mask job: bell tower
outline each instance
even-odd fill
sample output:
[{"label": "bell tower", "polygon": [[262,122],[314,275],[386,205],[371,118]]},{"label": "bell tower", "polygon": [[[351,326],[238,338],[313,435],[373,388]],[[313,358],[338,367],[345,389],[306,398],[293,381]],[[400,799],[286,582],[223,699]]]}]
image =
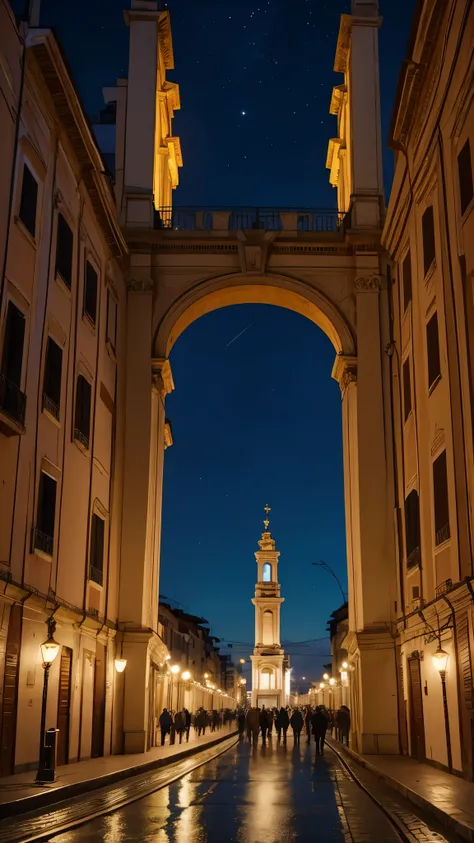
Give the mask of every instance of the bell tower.
[{"label": "bell tower", "polygon": [[278,565],[280,553],[276,549],[276,544],[269,530],[269,517],[270,508],[267,503],[265,510],[264,531],[258,543],[259,549],[255,554],[257,565],[257,582],[255,588],[255,597],[251,600],[255,607],[255,643],[254,652],[251,657],[252,665],[252,705],[268,708],[286,706],[284,671],[284,653],[280,641],[280,608],[285,599],[280,597],[280,585],[278,581]]}]

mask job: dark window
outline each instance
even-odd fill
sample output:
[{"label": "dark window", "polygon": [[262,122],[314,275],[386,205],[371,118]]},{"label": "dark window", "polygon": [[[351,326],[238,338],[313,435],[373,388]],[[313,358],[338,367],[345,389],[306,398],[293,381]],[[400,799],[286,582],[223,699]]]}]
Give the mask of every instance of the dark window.
[{"label": "dark window", "polygon": [[60,414],[61,386],[62,362],[62,348],[50,337],[48,337],[46,351],[43,391],[43,407],[57,419],[59,420]]},{"label": "dark window", "polygon": [[55,520],[55,514],[57,483],[51,476],[42,471],[40,477],[36,529],[34,532],[34,547],[50,555],[53,553],[53,547]]},{"label": "dark window", "polygon": [[114,351],[116,350],[117,328],[117,304],[110,290],[107,290],[107,340],[111,345]]},{"label": "dark window", "polygon": [[62,214],[58,214],[56,254],[56,272],[59,273],[66,285],[71,289],[72,279],[73,240],[73,233],[71,229]]},{"label": "dark window", "polygon": [[103,579],[104,536],[105,534],[105,521],[101,517],[94,513],[92,517],[91,532],[90,557],[90,569],[89,578],[100,585],[102,585]]},{"label": "dark window", "polygon": [[474,195],[474,190],[470,144],[467,139],[458,156],[458,164],[459,186],[460,196],[461,214],[465,213]]},{"label": "dark window", "polygon": [[4,338],[1,367],[1,374],[11,383],[20,388],[21,381],[23,354],[25,330],[25,318],[23,313],[10,301],[8,305],[6,318]]},{"label": "dark window", "polygon": [[90,431],[91,395],[91,384],[80,374],[77,379],[74,431],[74,438],[81,442],[87,448],[89,447]]},{"label": "dark window", "polygon": [[439,378],[441,374],[440,363],[439,340],[437,311],[435,312],[427,324],[426,328],[427,344],[428,370],[428,387],[430,390]]},{"label": "dark window", "polygon": [[25,164],[23,168],[23,174],[21,195],[19,213],[19,217],[25,227],[32,237],[35,237],[36,225],[37,202],[38,190],[38,184],[29,167]]},{"label": "dark window", "polygon": [[98,277],[96,270],[88,260],[86,263],[85,279],[84,302],[84,311],[95,325],[97,312]]},{"label": "dark window", "polygon": [[405,500],[405,534],[406,548],[407,566],[410,567],[420,562],[420,521],[419,498],[417,490],[412,490]]},{"label": "dark window", "polygon": [[410,362],[410,358],[407,358],[403,364],[403,386],[404,408],[404,420],[406,421],[410,412],[412,408],[411,397],[411,385]]},{"label": "dark window", "polygon": [[411,257],[410,251],[409,250],[403,262],[402,268],[403,286],[403,291],[404,313],[412,299],[412,280]]},{"label": "dark window", "polygon": [[432,264],[435,258],[435,244],[434,221],[434,215],[433,206],[429,206],[425,211],[422,218],[423,257],[424,259],[424,274],[426,275]]},{"label": "dark window", "polygon": [[443,451],[433,463],[434,512],[435,524],[435,542],[436,546],[449,539],[450,535],[448,492],[446,451]]}]

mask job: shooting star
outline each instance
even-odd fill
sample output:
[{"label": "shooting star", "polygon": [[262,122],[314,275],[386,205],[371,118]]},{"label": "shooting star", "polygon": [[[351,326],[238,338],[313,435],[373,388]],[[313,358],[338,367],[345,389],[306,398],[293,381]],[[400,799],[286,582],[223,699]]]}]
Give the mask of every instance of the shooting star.
[{"label": "shooting star", "polygon": [[246,327],[239,333],[228,343],[227,343],[225,347],[227,348],[228,347],[232,344],[241,336],[251,327],[256,323],[254,322],[252,323],[251,323]]}]

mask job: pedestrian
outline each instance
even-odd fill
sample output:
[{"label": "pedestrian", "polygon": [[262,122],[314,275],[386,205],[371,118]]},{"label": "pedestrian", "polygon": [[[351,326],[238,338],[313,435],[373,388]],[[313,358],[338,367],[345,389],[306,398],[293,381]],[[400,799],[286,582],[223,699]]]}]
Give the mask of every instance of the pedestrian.
[{"label": "pedestrian", "polygon": [[246,723],[247,737],[251,743],[253,739],[253,744],[256,745],[257,744],[260,725],[260,710],[254,707],[250,707],[248,711],[246,717]]},{"label": "pedestrian", "polygon": [[316,741],[316,755],[324,754],[324,745],[326,732],[328,725],[328,719],[322,706],[318,706],[312,716],[312,728]]},{"label": "pedestrian", "polygon": [[293,731],[295,745],[300,743],[300,736],[304,721],[302,714],[297,707],[293,712],[290,721]]},{"label": "pedestrian", "polygon": [[274,717],[272,709],[266,709],[267,719],[267,723],[268,735],[271,740],[271,738],[274,722]]},{"label": "pedestrian", "polygon": [[307,706],[305,714],[305,726],[307,737],[307,743],[310,743],[311,739],[311,725],[312,711],[311,706]]},{"label": "pedestrian", "polygon": [[283,732],[283,739],[285,743],[289,724],[289,718],[287,710],[285,708],[281,707],[276,719],[276,725],[278,741],[280,741],[281,737],[281,733]]},{"label": "pedestrian", "polygon": [[238,715],[238,725],[239,739],[243,739],[244,734],[245,730],[245,719],[246,719],[244,711],[240,711]]},{"label": "pedestrian", "polygon": [[348,707],[344,705],[341,705],[336,715],[336,719],[337,737],[340,742],[348,745],[349,741],[350,725],[350,711]]},{"label": "pedestrian", "polygon": [[206,713],[202,707],[201,707],[198,712],[195,719],[195,725],[198,731],[198,737],[205,734],[206,727],[207,723],[207,718]]},{"label": "pedestrian", "polygon": [[268,716],[267,709],[263,705],[259,715],[259,721],[262,737],[262,742],[264,746],[266,743],[266,738],[268,727]]},{"label": "pedestrian", "polygon": [[191,715],[188,709],[184,708],[182,713],[183,713],[184,720],[185,726],[186,742],[190,742],[189,741],[191,722]]},{"label": "pedestrian", "polygon": [[182,711],[178,711],[175,716],[174,721],[174,727],[179,740],[179,744],[181,744],[184,731],[185,731],[185,722],[184,717]]},{"label": "pedestrian", "polygon": [[170,737],[170,745],[174,745],[175,743],[176,731],[174,723],[175,716],[176,712],[173,710],[171,713]]},{"label": "pedestrian", "polygon": [[161,734],[161,747],[165,744],[166,735],[170,733],[173,722],[172,718],[170,714],[165,707],[159,719]]}]

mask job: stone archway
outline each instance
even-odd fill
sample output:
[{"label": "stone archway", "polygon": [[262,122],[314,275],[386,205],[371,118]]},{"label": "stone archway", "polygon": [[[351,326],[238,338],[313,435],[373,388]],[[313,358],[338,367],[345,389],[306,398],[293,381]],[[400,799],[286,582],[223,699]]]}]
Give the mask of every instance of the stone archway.
[{"label": "stone archway", "polygon": [[[124,725],[127,749],[137,752],[146,724],[146,695],[140,696],[138,688],[146,685],[150,662],[161,646],[157,631],[163,456],[170,437],[165,418],[165,399],[174,386],[168,356],[174,340],[193,320],[215,308],[248,301],[276,304],[302,313],[325,331],[335,347],[336,359],[332,374],[340,382],[342,399],[345,502],[349,591],[349,632],[344,643],[354,667],[353,731],[357,748],[367,752],[398,752],[397,697],[394,644],[391,634],[396,622],[396,579],[389,365],[383,350],[390,342],[388,297],[379,241],[384,215],[378,64],[378,0],[351,0],[352,15],[342,15],[334,66],[343,78],[333,91],[329,110],[337,119],[337,137],[330,140],[326,164],[337,193],[337,210],[298,209],[174,208],[169,203],[182,161],[180,145],[172,130],[173,109],[179,108],[179,88],[158,71],[158,60],[165,70],[173,65],[169,13],[132,11],[128,15],[132,48],[127,88],[116,88],[117,123],[122,133],[117,139],[117,202],[129,251],[127,321],[127,385],[118,392],[125,404],[125,428],[116,434],[122,437],[125,457],[122,507],[121,568],[119,620],[137,671],[127,670]],[[295,180],[304,177],[294,160]]]}]

